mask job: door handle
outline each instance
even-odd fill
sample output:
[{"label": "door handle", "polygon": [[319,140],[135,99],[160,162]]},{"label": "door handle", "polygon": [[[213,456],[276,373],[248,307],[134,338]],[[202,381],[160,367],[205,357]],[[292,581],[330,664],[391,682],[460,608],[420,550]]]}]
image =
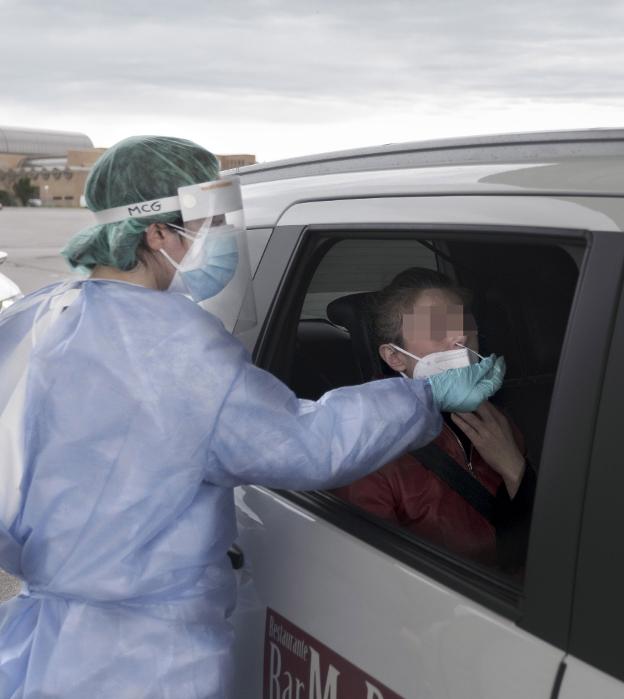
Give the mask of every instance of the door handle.
[{"label": "door handle", "polygon": [[233,570],[238,570],[242,568],[244,564],[244,555],[242,550],[236,545],[232,545],[232,547],[228,550],[227,554],[230,559]]},{"label": "door handle", "polygon": [[563,678],[566,668],[566,663],[563,661],[561,661],[558,668],[551,694],[551,699],[558,699],[560,690],[562,684]]}]

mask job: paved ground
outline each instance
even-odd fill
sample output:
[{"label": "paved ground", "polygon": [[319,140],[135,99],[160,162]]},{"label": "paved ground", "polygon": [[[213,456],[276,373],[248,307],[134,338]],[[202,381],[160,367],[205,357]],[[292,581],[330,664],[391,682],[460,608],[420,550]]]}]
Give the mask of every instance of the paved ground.
[{"label": "paved ground", "polygon": [[59,251],[74,233],[92,224],[94,218],[89,210],[77,209],[20,208],[6,207],[0,210],[0,249],[5,251],[10,255],[0,270],[18,284],[25,294],[47,284],[72,275],[71,271],[64,260],[59,256]]},{"label": "paved ground", "polygon": [[[5,263],[0,267],[0,271],[18,284],[25,294],[42,286],[70,276],[71,272],[63,259],[59,256],[59,251],[68,239],[77,231],[92,224],[93,220],[92,214],[88,210],[72,209],[22,208],[5,207],[0,212],[0,249],[10,254]],[[17,593],[19,588],[16,581],[0,571],[0,600],[6,599]]]},{"label": "paved ground", "polygon": [[8,599],[15,595],[19,590],[19,585],[18,581],[17,581],[1,571],[0,572],[0,601]]}]

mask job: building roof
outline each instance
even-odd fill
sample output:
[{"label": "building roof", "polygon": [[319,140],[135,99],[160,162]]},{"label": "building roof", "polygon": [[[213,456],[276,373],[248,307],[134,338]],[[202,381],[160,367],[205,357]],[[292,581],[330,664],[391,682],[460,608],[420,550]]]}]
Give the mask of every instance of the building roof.
[{"label": "building roof", "polygon": [[0,126],[0,153],[15,154],[21,154],[33,156],[64,157],[69,149],[93,148],[93,143],[87,135],[78,132],[52,131]]}]

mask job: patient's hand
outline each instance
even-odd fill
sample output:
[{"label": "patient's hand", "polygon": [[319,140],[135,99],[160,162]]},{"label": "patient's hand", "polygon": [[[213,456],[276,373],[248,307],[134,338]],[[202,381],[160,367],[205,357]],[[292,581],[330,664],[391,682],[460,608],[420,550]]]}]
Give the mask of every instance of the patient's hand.
[{"label": "patient's hand", "polygon": [[492,469],[499,473],[502,477],[510,497],[514,497],[524,476],[525,460],[514,439],[510,424],[506,417],[488,401],[484,401],[473,413],[451,413],[451,420],[465,433],[479,453]]}]

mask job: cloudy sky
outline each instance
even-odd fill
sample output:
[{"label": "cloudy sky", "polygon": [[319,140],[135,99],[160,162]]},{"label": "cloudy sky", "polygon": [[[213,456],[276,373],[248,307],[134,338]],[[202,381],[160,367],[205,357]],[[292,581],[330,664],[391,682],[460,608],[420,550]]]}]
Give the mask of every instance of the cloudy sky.
[{"label": "cloudy sky", "polygon": [[144,133],[184,135],[219,153],[248,152],[266,160],[366,145],[486,133],[586,127],[624,126],[624,0],[511,0],[215,0],[0,0],[0,125],[83,131],[99,146],[108,146],[129,134]]}]

